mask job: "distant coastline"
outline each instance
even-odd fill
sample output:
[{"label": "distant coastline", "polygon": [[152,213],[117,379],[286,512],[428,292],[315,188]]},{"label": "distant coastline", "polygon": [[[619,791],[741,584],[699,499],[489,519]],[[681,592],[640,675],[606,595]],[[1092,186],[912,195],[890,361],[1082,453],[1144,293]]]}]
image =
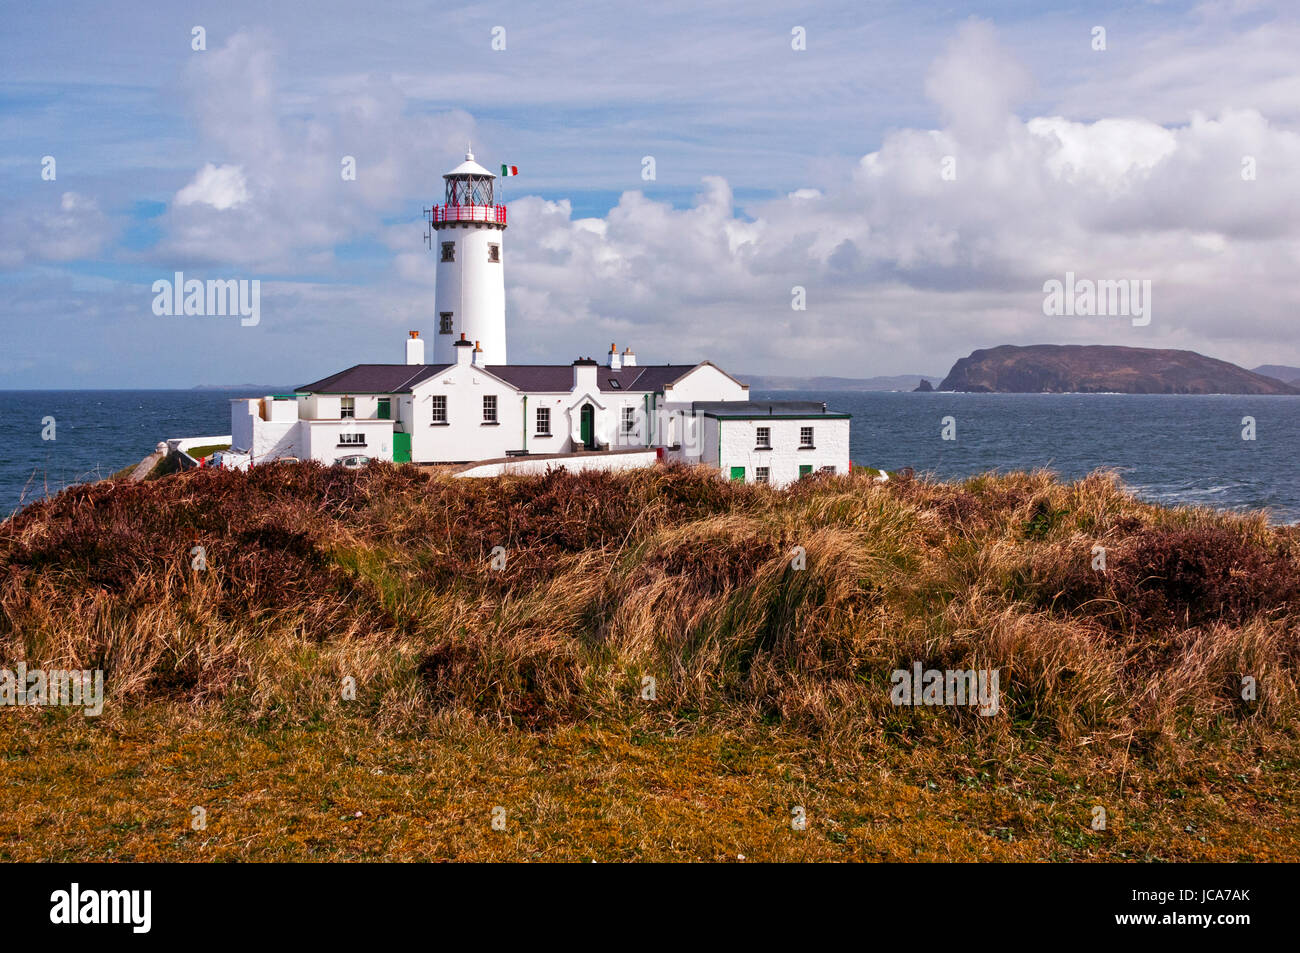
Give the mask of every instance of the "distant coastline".
[{"label": "distant coastline", "polygon": [[1160,395],[1300,395],[1300,386],[1246,369],[1232,363],[1185,350],[1098,345],[1005,345],[976,351],[958,360],[938,387],[940,391],[987,393],[1095,393]]}]

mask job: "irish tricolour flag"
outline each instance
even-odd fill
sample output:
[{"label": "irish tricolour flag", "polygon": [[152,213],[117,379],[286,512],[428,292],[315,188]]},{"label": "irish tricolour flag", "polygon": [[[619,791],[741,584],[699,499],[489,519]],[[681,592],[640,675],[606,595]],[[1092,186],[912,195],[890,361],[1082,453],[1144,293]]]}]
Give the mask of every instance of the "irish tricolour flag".
[{"label": "irish tricolour flag", "polygon": [[517,166],[503,164],[501,167],[501,176],[506,177],[519,175],[519,171]]}]

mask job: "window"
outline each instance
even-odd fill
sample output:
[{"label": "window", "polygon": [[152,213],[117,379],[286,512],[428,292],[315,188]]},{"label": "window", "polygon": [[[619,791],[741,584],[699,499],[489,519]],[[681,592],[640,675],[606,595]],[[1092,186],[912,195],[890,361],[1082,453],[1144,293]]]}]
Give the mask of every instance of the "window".
[{"label": "window", "polygon": [[610,379],[609,384],[612,389],[621,389],[621,383],[616,379]]},{"label": "window", "polygon": [[449,242],[441,242],[441,262],[455,262],[455,241]]},{"label": "window", "polygon": [[446,334],[453,334],[453,312],[441,312],[439,316],[439,333]]},{"label": "window", "polygon": [[434,395],[431,397],[432,413],[431,420],[433,424],[447,424],[447,399],[445,395]]},{"label": "window", "polygon": [[550,421],[550,408],[537,408],[536,413],[536,436],[551,436]]},{"label": "window", "polygon": [[497,397],[494,395],[485,395],[483,398],[483,423],[497,423]]},{"label": "window", "polygon": [[340,401],[340,418],[343,419],[355,418],[355,398],[351,397],[343,397]]},{"label": "window", "polygon": [[771,434],[770,427],[756,427],[756,449],[771,449]]},{"label": "window", "polygon": [[770,468],[766,467],[757,467],[755,470],[755,483],[769,483]]},{"label": "window", "polygon": [[813,441],[814,437],[814,428],[810,426],[800,428],[800,449],[813,449],[814,445]]},{"label": "window", "polygon": [[827,465],[819,468],[819,472],[833,474],[837,472],[835,465]]},{"label": "window", "polygon": [[339,433],[339,446],[366,446],[366,437],[364,433]]},{"label": "window", "polygon": [[799,473],[799,478],[802,479],[808,476],[812,473],[812,465],[799,465],[798,471]]},{"label": "window", "polygon": [[391,419],[391,398],[379,398],[377,402],[377,418],[383,420]]},{"label": "window", "polygon": [[734,466],[730,468],[730,480],[742,482],[745,480],[745,467],[741,466]]},{"label": "window", "polygon": [[624,407],[622,410],[622,432],[626,435],[632,434],[636,432],[636,409],[633,407]]},{"label": "window", "polygon": [[488,263],[500,263],[500,245],[496,243],[488,243]]}]

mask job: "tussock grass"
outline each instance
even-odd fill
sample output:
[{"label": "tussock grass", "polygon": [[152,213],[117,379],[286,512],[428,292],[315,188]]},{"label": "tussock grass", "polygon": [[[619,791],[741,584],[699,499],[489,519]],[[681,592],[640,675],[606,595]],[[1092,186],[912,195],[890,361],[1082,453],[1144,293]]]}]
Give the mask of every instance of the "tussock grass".
[{"label": "tussock grass", "polygon": [[[0,711],[0,830],[0,858],[624,858],[789,859],[866,858],[1227,859],[1300,857],[1297,726],[1300,641],[1300,533],[1248,516],[1144,505],[1105,472],[1066,484],[1043,472],[988,475],[954,484],[867,475],[811,478],[782,493],[681,468],[466,481],[408,466],[375,465],[356,471],[289,463],[240,472],[202,469],[143,484],[112,482],[71,488],[0,523],[0,664],[105,669],[107,704],[102,719],[20,708]],[[1001,711],[892,706],[889,673],[920,661],[925,668],[998,669]],[[491,834],[485,809],[510,803],[511,834]],[[190,804],[212,807],[212,834],[188,830]],[[807,805],[814,826],[792,837],[789,805]],[[1108,806],[1111,833],[1088,828],[1095,804]],[[1256,699],[1242,699],[1242,677],[1255,678]],[[1106,570],[1092,568],[1096,546],[1106,548]],[[342,699],[344,678],[356,680],[356,700]]]},{"label": "tussock grass", "polygon": [[[236,471],[196,471],[151,484],[105,483],[71,489],[13,516],[0,531],[0,656],[43,666],[104,668],[112,702],[128,706],[169,698],[283,723],[312,721],[348,710],[406,730],[439,713],[468,714],[536,730],[599,718],[710,719],[734,724],[769,723],[863,747],[892,736],[961,738],[993,754],[1024,743],[1079,744],[1186,756],[1210,737],[1277,741],[1296,723],[1300,620],[1300,541],[1294,528],[1270,528],[1262,518],[1138,503],[1107,473],[1066,484],[1043,472],[984,476],[951,485],[904,477],[882,484],[860,475],[810,479],[785,492],[730,483],[689,468],[472,480],[381,464],[353,472],[297,463]],[[968,710],[896,708],[888,702],[888,673],[917,661],[934,668],[998,668],[1003,714],[986,720]],[[350,709],[338,698],[345,675],[359,686]],[[1257,700],[1242,701],[1241,679],[1256,679]],[[1094,546],[1106,547],[1106,571],[1092,569]],[[192,569],[194,546],[203,546],[207,569]],[[641,698],[644,677],[655,679],[655,699]],[[806,569],[792,568],[796,546],[805,551]],[[505,568],[492,567],[498,545],[506,551]]]}]

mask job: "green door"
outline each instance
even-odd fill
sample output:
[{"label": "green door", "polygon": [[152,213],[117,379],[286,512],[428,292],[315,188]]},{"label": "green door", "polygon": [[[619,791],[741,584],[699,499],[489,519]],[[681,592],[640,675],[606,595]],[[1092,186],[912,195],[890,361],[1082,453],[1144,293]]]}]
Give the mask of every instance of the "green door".
[{"label": "green door", "polygon": [[594,448],[593,440],[594,426],[594,408],[589,404],[582,406],[580,413],[580,433],[581,441],[584,447],[589,450]]},{"label": "green door", "polygon": [[811,474],[812,470],[812,465],[799,465],[799,476],[801,479]]},{"label": "green door", "polygon": [[391,419],[391,403],[390,398],[380,398],[377,403],[377,417],[384,420]]},{"label": "green door", "polygon": [[733,481],[737,481],[744,482],[745,478],[745,467],[741,466],[734,466],[730,468],[730,479]]},{"label": "green door", "polygon": [[393,437],[393,458],[394,462],[411,462],[411,434],[402,432],[394,432]]}]

